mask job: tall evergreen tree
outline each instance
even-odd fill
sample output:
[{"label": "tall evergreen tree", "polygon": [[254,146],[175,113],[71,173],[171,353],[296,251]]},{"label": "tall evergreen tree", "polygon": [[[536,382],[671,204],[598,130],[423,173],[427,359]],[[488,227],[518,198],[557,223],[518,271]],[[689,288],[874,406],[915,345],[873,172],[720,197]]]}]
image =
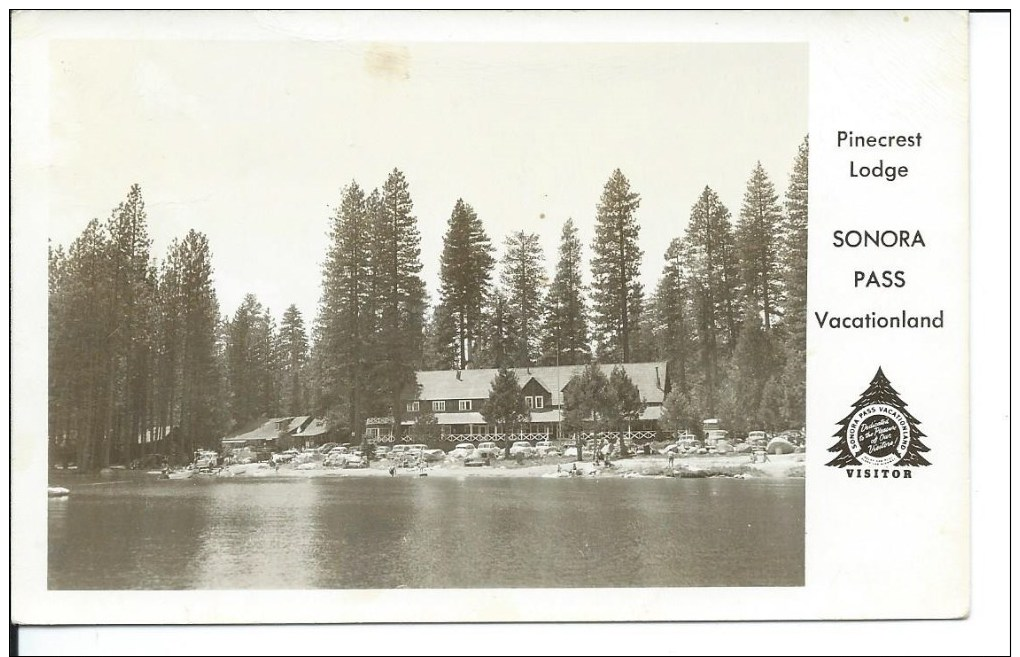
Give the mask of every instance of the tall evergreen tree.
[{"label": "tall evergreen tree", "polygon": [[586,363],[590,358],[590,350],[587,307],[585,301],[586,288],[582,276],[582,245],[572,219],[568,219],[563,228],[559,249],[559,257],[554,278],[546,300],[546,310],[543,320],[541,342],[542,365],[570,365]]},{"label": "tall evergreen tree", "polygon": [[658,357],[666,359],[676,387],[684,390],[688,390],[688,372],[693,353],[693,346],[691,338],[691,326],[692,306],[690,302],[690,292],[687,287],[688,275],[683,255],[683,247],[681,238],[674,238],[665,252],[665,264],[655,294],[652,305],[653,324],[652,331]]},{"label": "tall evergreen tree", "polygon": [[770,330],[780,315],[783,303],[781,296],[782,288],[782,273],[780,269],[780,246],[782,213],[774,186],[758,161],[748,182],[736,231],[738,259],[741,267],[747,313],[759,314],[765,330]]},{"label": "tall evergreen tree", "polygon": [[415,369],[422,357],[425,302],[425,286],[421,277],[420,236],[407,183],[403,173],[394,168],[384,183],[377,210],[374,214],[370,249],[375,291],[372,301],[377,309],[377,321],[371,342],[378,390],[381,400],[386,400],[394,420],[393,433],[398,433],[403,407],[400,400],[416,385]]},{"label": "tall evergreen tree", "polygon": [[807,263],[808,199],[808,168],[809,144],[806,136],[798,151],[786,196],[786,216],[783,228],[782,257],[783,282],[786,295],[783,322],[786,338],[785,367],[776,385],[782,392],[783,411],[780,415],[786,426],[803,427],[805,419]]},{"label": "tall evergreen tree", "polygon": [[265,371],[266,361],[266,342],[269,337],[266,310],[253,294],[247,294],[235,312],[227,330],[226,358],[230,396],[231,416],[235,425],[241,425],[267,414],[271,414],[271,409],[266,407],[266,379],[269,373]]},{"label": "tall evergreen tree", "polygon": [[631,191],[630,183],[620,170],[616,169],[607,181],[597,208],[596,235],[592,245],[593,254],[592,265],[593,278],[592,295],[594,318],[593,325],[600,358],[625,362],[630,361],[633,335],[642,310],[643,290],[638,278],[640,270],[642,252],[637,243],[640,227],[634,215],[640,204],[640,195]]},{"label": "tall evergreen tree", "polygon": [[737,335],[737,309],[736,296],[739,292],[737,263],[734,259],[734,241],[729,212],[712,189],[706,186],[692,210],[680,249],[681,259],[685,264],[684,285],[692,305],[696,343],[699,354],[699,376],[697,382],[703,390],[703,410],[710,415],[716,413],[723,373],[723,366],[736,343]]},{"label": "tall evergreen tree", "polygon": [[68,447],[74,445],[79,470],[90,471],[105,467],[103,443],[107,439],[109,427],[106,409],[111,383],[109,364],[112,353],[106,314],[110,297],[109,241],[98,220],[93,219],[69,247],[66,258],[54,262],[55,270],[51,272],[51,281],[61,288],[50,299],[50,317],[51,335],[49,376],[63,381],[61,398],[57,405],[61,413],[63,430]]},{"label": "tall evergreen tree", "polygon": [[319,383],[323,387],[324,401],[331,417],[340,421],[354,437],[362,435],[369,387],[369,367],[372,357],[371,351],[374,302],[371,297],[375,284],[371,279],[372,269],[370,245],[373,235],[365,194],[355,181],[343,189],[341,204],[331,218],[330,240],[323,272],[323,290],[317,322],[316,354]]},{"label": "tall evergreen tree", "polygon": [[457,361],[458,350],[451,336],[455,335],[457,328],[454,320],[445,305],[439,303],[433,307],[424,330],[424,348],[422,358],[422,370],[441,370],[454,369]]},{"label": "tall evergreen tree", "polygon": [[774,333],[765,329],[757,315],[751,315],[745,318],[740,337],[731,361],[727,379],[726,395],[722,404],[722,412],[729,420],[729,428],[739,436],[749,431],[763,429],[769,413],[762,413],[762,402],[766,384],[781,368],[781,356]]},{"label": "tall evergreen tree", "polygon": [[139,185],[132,185],[126,198],[113,212],[105,227],[110,239],[109,246],[110,292],[108,314],[110,322],[110,382],[108,403],[108,421],[111,434],[104,442],[103,463],[109,463],[112,455],[120,463],[130,462],[144,421],[147,371],[150,363],[151,331],[148,323],[152,281],[149,277],[150,244],[144,203]]},{"label": "tall evergreen tree", "polygon": [[490,293],[480,335],[472,362],[477,368],[499,368],[516,366],[516,348],[518,344],[514,338],[512,326],[512,313],[510,303],[503,290],[498,288]]},{"label": "tall evergreen tree", "polygon": [[542,302],[546,283],[543,254],[536,234],[517,231],[506,237],[505,252],[502,264],[501,283],[507,298],[507,323],[510,342],[510,366],[525,367],[537,363],[539,352],[539,338]]},{"label": "tall evergreen tree", "polygon": [[222,427],[217,424],[218,376],[216,352],[216,330],[219,314],[219,306],[213,286],[213,271],[208,240],[204,234],[190,230],[182,240],[176,240],[170,245],[164,277],[166,308],[171,323],[175,325],[172,368],[177,371],[170,425],[178,428],[180,432],[176,444],[180,451],[178,458],[188,459],[197,447],[216,448]]},{"label": "tall evergreen tree", "polygon": [[452,321],[453,333],[442,337],[456,348],[456,367],[463,369],[471,358],[471,351],[477,339],[482,321],[482,309],[490,287],[491,273],[494,262],[491,243],[478,216],[470,205],[458,198],[452,212],[444,239],[440,273],[441,280],[440,299]]},{"label": "tall evergreen tree", "polygon": [[786,195],[786,215],[782,233],[782,263],[783,279],[786,296],[784,323],[791,338],[795,349],[802,354],[805,350],[807,281],[808,182],[808,166],[809,148],[808,137],[805,138],[798,150]]},{"label": "tall evergreen tree", "polygon": [[282,411],[288,415],[298,415],[308,412],[307,399],[304,382],[304,372],[308,357],[308,341],[302,315],[296,305],[292,304],[286,310],[283,316],[277,338],[277,360],[279,364],[281,376],[279,385],[282,397]]}]

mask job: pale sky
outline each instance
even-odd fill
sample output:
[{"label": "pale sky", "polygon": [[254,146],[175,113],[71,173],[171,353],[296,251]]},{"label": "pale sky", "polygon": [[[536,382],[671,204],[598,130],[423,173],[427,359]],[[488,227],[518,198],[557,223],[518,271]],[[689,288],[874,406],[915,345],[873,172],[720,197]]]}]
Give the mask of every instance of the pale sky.
[{"label": "pale sky", "polygon": [[619,166],[641,197],[642,280],[651,295],[670,239],[682,234],[692,207],[705,184],[716,190],[736,221],[747,179],[759,159],[781,194],[785,191],[797,149],[807,130],[807,47],[803,44],[576,45],[522,44],[381,44],[273,41],[55,41],[50,52],[50,238],[66,247],[94,216],[105,221],[133,183],[142,185],[155,257],[162,259],[171,240],[194,228],[209,235],[221,314],[233,314],[245,293],[252,292],[279,317],[290,303],[297,304],[310,328],[317,309],[329,219],[344,186],[353,179],[368,190],[381,185],[394,166],[406,174],[422,236],[423,273],[432,301],[436,301],[442,236],[455,201],[461,196],[475,208],[501,256],[504,236],[521,229],[538,233],[551,272],[563,222],[573,216],[589,259],[597,202],[610,173]]}]

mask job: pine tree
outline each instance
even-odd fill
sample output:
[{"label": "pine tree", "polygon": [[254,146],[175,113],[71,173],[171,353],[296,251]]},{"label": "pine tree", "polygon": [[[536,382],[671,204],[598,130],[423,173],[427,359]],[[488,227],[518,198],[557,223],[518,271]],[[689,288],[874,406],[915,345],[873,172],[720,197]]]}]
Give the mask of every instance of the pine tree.
[{"label": "pine tree", "polygon": [[509,365],[515,367],[527,367],[537,362],[539,353],[539,335],[542,303],[546,279],[543,256],[537,235],[516,231],[507,237],[505,244],[506,251],[502,262],[501,283],[507,298],[507,325],[510,344]]},{"label": "pine tree", "polygon": [[208,238],[203,234],[190,229],[183,239],[172,243],[169,250],[166,277],[169,319],[175,325],[173,353],[175,357],[171,367],[177,372],[170,425],[179,428],[180,434],[176,444],[180,451],[178,458],[189,459],[197,447],[218,448],[219,432],[224,428],[217,424],[218,376],[216,350],[216,328],[219,316],[219,307],[213,287],[213,273]]},{"label": "pine tree", "polygon": [[122,463],[130,462],[144,421],[145,403],[145,381],[149,358],[149,312],[146,304],[150,297],[149,288],[151,282],[148,277],[151,241],[148,236],[145,207],[139,185],[132,185],[125,200],[115,209],[106,225],[109,241],[110,288],[108,315],[110,319],[110,377],[108,419],[111,435],[104,442],[103,464],[111,462],[111,458]]},{"label": "pine tree", "polygon": [[782,393],[783,410],[781,414],[787,426],[804,426],[806,401],[806,324],[807,268],[808,192],[808,167],[809,145],[806,136],[798,151],[786,196],[786,215],[783,233],[781,260],[783,275],[783,283],[786,295],[783,321],[784,333],[786,337],[785,364],[779,383]]},{"label": "pine tree", "polygon": [[[825,465],[839,467],[863,465],[858,456],[866,455],[876,457],[881,457],[898,453],[895,439],[890,445],[880,448],[873,443],[865,443],[866,437],[861,440],[860,450],[856,454],[851,450],[848,439],[851,422],[862,408],[876,404],[888,405],[901,413],[907,421],[909,434],[909,442],[903,455],[891,464],[899,466],[926,466],[931,464],[922,454],[931,450],[920,439],[926,435],[919,429],[920,422],[906,410],[907,405],[900,397],[879,367],[868,387],[853,405],[851,412],[839,422],[840,430],[833,436],[839,439],[828,451],[837,453],[836,457]],[[892,418],[877,413],[861,422],[861,426],[868,422],[882,422],[890,426],[894,424]]]},{"label": "pine tree", "polygon": [[808,139],[806,136],[799,149],[786,194],[786,218],[783,230],[781,258],[786,299],[784,319],[794,349],[801,354],[805,353],[806,321],[807,278],[808,185],[808,164],[809,148]]},{"label": "pine tree", "polygon": [[415,443],[432,444],[440,437],[441,431],[437,417],[428,405],[424,406],[412,425],[410,432],[412,439]]},{"label": "pine tree", "polygon": [[588,313],[585,301],[586,288],[583,282],[581,270],[582,256],[582,245],[572,219],[568,219],[563,228],[559,250],[559,257],[553,282],[549,287],[542,327],[541,349],[543,365],[572,365],[586,363],[590,358],[590,349],[588,323]]},{"label": "pine tree", "polygon": [[490,368],[513,367],[516,361],[515,356],[517,345],[514,340],[511,325],[511,315],[510,302],[502,289],[496,289],[490,293],[474,357],[471,362],[476,368]]},{"label": "pine tree", "polygon": [[734,258],[734,242],[729,212],[712,189],[706,186],[694,206],[680,248],[680,259],[685,265],[683,286],[692,306],[694,331],[699,358],[699,375],[696,382],[703,389],[703,411],[711,415],[716,415],[725,364],[737,341],[737,310],[736,297],[739,293],[737,264]]},{"label": "pine tree", "polygon": [[475,211],[462,199],[458,199],[452,212],[444,239],[440,273],[441,281],[440,299],[452,321],[453,333],[441,336],[443,341],[453,345],[456,350],[456,368],[464,369],[472,357],[471,351],[479,336],[484,302],[489,291],[491,272],[494,262],[491,243]]},{"label": "pine tree", "polygon": [[191,230],[182,240],[173,240],[160,268],[151,259],[145,207],[140,188],[134,184],[105,224],[93,219],[66,252],[59,246],[50,250],[49,320],[50,433],[56,458],[66,461],[75,459],[81,471],[93,471],[115,462],[127,464],[162,441],[160,449],[187,460],[194,445],[212,445],[223,428],[219,409],[223,406],[216,337],[218,306],[212,286],[211,258],[206,237]]},{"label": "pine tree", "polygon": [[267,311],[252,293],[245,296],[229,324],[226,351],[226,356],[230,394],[231,416],[235,425],[242,425],[264,415],[272,415],[272,409],[267,407],[268,393],[266,379],[269,374],[266,370],[268,360],[267,345],[270,338]]},{"label": "pine tree", "polygon": [[774,185],[769,179],[760,162],[758,161],[748,182],[736,231],[738,259],[741,266],[747,312],[760,314],[765,330],[769,331],[779,317],[783,302],[781,295],[780,247],[782,215]]},{"label": "pine tree", "polygon": [[657,357],[666,359],[676,386],[683,390],[688,389],[688,372],[694,349],[691,337],[691,325],[692,305],[690,301],[690,293],[686,286],[688,275],[683,257],[682,240],[674,237],[665,253],[665,263],[653,300],[652,307],[653,323],[651,329],[654,342],[657,348]]},{"label": "pine tree", "polygon": [[631,191],[629,182],[617,168],[607,181],[597,208],[596,235],[592,245],[593,254],[592,265],[593,278],[592,295],[594,316],[593,325],[600,358],[624,362],[630,361],[633,335],[642,310],[643,291],[639,279],[642,252],[637,243],[640,227],[634,215],[640,204],[640,195]]},{"label": "pine tree", "polygon": [[364,192],[354,181],[343,189],[341,204],[331,218],[330,240],[323,272],[323,289],[316,329],[317,337],[315,348],[319,383],[322,387],[328,415],[347,428],[351,435],[362,436],[370,387],[369,370],[373,355],[371,351],[374,302],[371,297],[375,284],[371,279],[372,269],[370,244],[374,236]]},{"label": "pine tree", "polygon": [[284,313],[278,334],[276,348],[281,377],[279,386],[282,397],[282,411],[288,415],[298,415],[308,412],[306,393],[304,387],[304,371],[308,358],[308,341],[302,315],[296,305],[291,304]]},{"label": "pine tree", "polygon": [[483,405],[481,413],[487,423],[496,425],[504,436],[505,444],[505,457],[510,458],[510,440],[508,434],[513,432],[516,426],[526,421],[528,412],[518,378],[514,370],[502,366],[490,386],[490,392],[487,400]]},{"label": "pine tree", "polygon": [[638,419],[645,408],[645,403],[641,400],[640,392],[622,366],[618,365],[613,368],[609,377],[609,394],[603,413],[611,430],[621,432],[619,448],[621,455],[627,455],[627,447],[624,443],[622,436],[622,431],[632,422]]},{"label": "pine tree", "polygon": [[422,358],[425,303],[425,286],[421,277],[420,236],[407,183],[403,173],[394,168],[384,183],[372,224],[371,267],[376,291],[371,301],[377,310],[374,335],[370,342],[379,401],[373,410],[383,412],[388,409],[394,420],[393,435],[397,435],[404,409],[401,400],[416,385],[415,368]]},{"label": "pine tree", "polygon": [[695,397],[691,391],[687,391],[675,386],[665,397],[662,407],[662,414],[659,420],[659,430],[672,436],[681,431],[690,431],[699,426],[702,415]]},{"label": "pine tree", "polygon": [[729,418],[729,428],[738,435],[763,428],[766,419],[761,413],[764,389],[768,380],[781,370],[781,363],[775,338],[772,332],[766,331],[756,314],[746,318],[730,366],[726,382],[729,393],[725,403],[721,404],[723,415]]},{"label": "pine tree", "polygon": [[65,444],[77,451],[75,459],[81,471],[94,471],[108,464],[102,461],[104,441],[108,439],[109,419],[106,410],[112,381],[108,365],[112,356],[110,336],[106,313],[109,303],[112,278],[109,265],[109,241],[98,220],[93,219],[68,248],[66,258],[53,264],[57,267],[50,280],[61,288],[51,296],[50,325],[58,329],[51,333],[51,353],[54,359],[50,364],[49,377],[66,382],[60,386],[62,394],[58,404],[64,419]]},{"label": "pine tree", "polygon": [[458,349],[450,337],[456,334],[457,327],[445,305],[441,303],[434,306],[424,328],[424,345],[421,368],[425,370],[443,370],[454,369],[457,361]]},{"label": "pine tree", "polygon": [[564,428],[568,433],[573,433],[576,441],[576,460],[582,460],[582,432],[598,433],[604,431],[608,428],[605,412],[612,396],[609,380],[598,363],[594,361],[587,365],[570,379],[564,388]]}]

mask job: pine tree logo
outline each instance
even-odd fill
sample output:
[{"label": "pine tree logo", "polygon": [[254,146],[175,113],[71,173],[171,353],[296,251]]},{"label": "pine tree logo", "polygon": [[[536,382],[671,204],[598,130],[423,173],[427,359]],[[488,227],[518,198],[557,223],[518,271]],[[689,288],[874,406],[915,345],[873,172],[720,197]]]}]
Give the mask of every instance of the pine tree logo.
[{"label": "pine tree logo", "polygon": [[860,466],[929,466],[929,461],[921,454],[931,450],[919,440],[926,435],[919,429],[920,422],[906,410],[906,404],[891,385],[880,367],[868,387],[853,406],[853,410],[838,423],[841,428],[834,436],[839,439],[828,451],[838,453],[836,457],[825,465],[837,467]]}]

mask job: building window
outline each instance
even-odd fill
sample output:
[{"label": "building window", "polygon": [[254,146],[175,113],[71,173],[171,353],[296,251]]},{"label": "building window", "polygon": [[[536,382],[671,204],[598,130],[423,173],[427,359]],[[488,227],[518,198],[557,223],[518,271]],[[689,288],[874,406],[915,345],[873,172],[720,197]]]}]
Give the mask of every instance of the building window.
[{"label": "building window", "polygon": [[420,409],[420,401],[413,401],[406,404],[406,410],[409,412],[418,412]]},{"label": "building window", "polygon": [[534,408],[534,401],[533,397],[529,396],[526,396],[525,399],[526,405],[528,409],[530,409]]},{"label": "building window", "polygon": [[468,411],[472,410],[472,400],[459,400],[459,411]]},{"label": "building window", "polygon": [[432,409],[434,412],[439,411],[446,411],[446,405],[445,400],[441,401],[432,401]]},{"label": "building window", "polygon": [[544,397],[540,395],[534,397],[534,408],[539,409],[544,408]]}]

